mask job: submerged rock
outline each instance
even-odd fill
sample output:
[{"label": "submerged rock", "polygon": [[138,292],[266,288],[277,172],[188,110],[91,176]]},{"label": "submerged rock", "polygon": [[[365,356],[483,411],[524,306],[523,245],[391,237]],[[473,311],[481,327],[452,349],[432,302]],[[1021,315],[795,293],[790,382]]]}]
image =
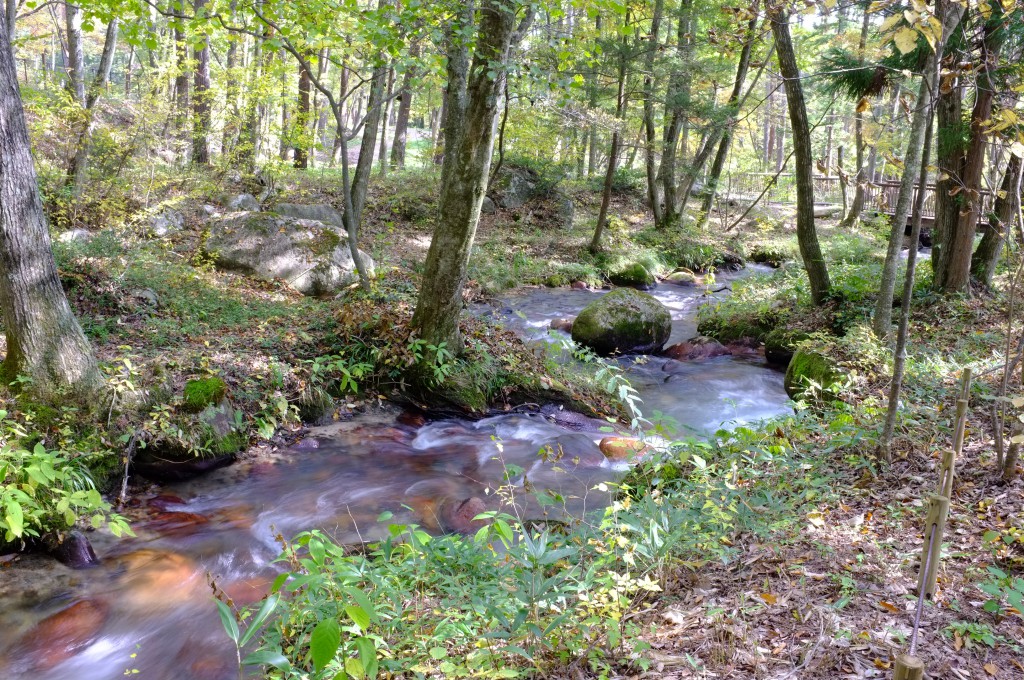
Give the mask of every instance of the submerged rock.
[{"label": "submerged rock", "polygon": [[472,497],[462,500],[446,499],[440,503],[440,512],[441,528],[449,532],[465,534],[473,533],[487,524],[487,520],[473,520],[479,515],[487,511],[487,507],[483,500],[477,497]]},{"label": "submerged rock", "polygon": [[571,334],[573,323],[573,318],[559,318],[557,319],[553,319],[550,323],[550,329],[563,331]]},{"label": "submerged rock", "polygon": [[[337,228],[318,221],[282,216],[271,213],[239,212],[208,222],[210,235],[205,244],[205,249],[221,268],[240,271],[266,279],[281,279],[290,287],[306,295],[324,295],[331,294],[358,280],[358,273],[346,239]],[[374,262],[369,256],[359,251],[370,276],[374,275]]]},{"label": "submerged rock", "polygon": [[702,336],[698,336],[687,341],[670,346],[664,350],[663,354],[678,361],[699,360],[728,355],[732,354],[731,350],[714,339]]},{"label": "submerged rock", "polygon": [[656,352],[662,348],[671,334],[671,316],[669,310],[657,299],[645,293],[629,288],[621,288],[608,293],[585,307],[577,317],[573,325],[572,337],[575,342],[585,345],[602,355]]},{"label": "submerged rock", "polygon": [[106,604],[95,600],[81,600],[42,620],[31,629],[15,647],[16,651],[13,663],[15,667],[26,668],[35,672],[45,672],[70,659],[97,640],[101,630],[107,619],[109,608]]}]

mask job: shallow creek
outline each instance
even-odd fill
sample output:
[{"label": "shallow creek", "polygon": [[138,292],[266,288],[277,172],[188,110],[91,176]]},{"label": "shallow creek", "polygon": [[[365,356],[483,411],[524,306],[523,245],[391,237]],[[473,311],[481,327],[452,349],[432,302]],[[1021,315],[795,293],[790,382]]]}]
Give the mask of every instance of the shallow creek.
[{"label": "shallow creek", "polygon": [[[295,447],[221,469],[194,481],[164,486],[159,495],[141,497],[129,512],[137,538],[117,540],[98,531],[89,535],[102,564],[77,572],[43,556],[0,557],[0,677],[10,680],[111,680],[135,669],[144,680],[226,680],[237,677],[232,646],[222,631],[211,598],[210,578],[239,604],[259,600],[278,571],[272,560],[280,551],[279,535],[290,537],[306,529],[321,528],[343,543],[373,540],[385,530],[375,519],[386,510],[394,514],[393,522],[414,522],[434,531],[461,529],[480,509],[499,509],[495,488],[507,484],[507,469],[522,469],[535,489],[553,491],[565,499],[561,505],[542,507],[525,493],[514,494],[515,510],[523,517],[578,515],[603,507],[608,498],[593,487],[620,474],[623,468],[606,460],[597,446],[603,423],[582,418],[547,418],[543,415],[504,415],[473,422],[453,419],[428,422],[408,414],[380,410],[313,431]],[[683,433],[709,434],[719,427],[778,415],[787,409],[781,374],[757,358],[724,357],[683,363],[662,357],[626,358],[619,360],[642,399],[647,417],[660,413]],[[552,319],[574,316],[601,292],[560,289],[528,289],[511,294],[489,311],[533,340],[544,342]],[[671,309],[674,322],[671,344],[694,336],[696,311],[706,300],[700,288],[664,284],[652,293]],[[739,275],[719,277],[719,285]],[[556,455],[538,456],[542,449]]]}]

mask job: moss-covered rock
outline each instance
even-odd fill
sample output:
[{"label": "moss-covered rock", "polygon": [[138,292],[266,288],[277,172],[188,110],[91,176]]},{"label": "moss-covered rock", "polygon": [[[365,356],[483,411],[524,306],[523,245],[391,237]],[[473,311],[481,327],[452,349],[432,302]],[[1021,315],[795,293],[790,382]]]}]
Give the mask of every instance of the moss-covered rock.
[{"label": "moss-covered rock", "polygon": [[800,342],[806,340],[808,336],[806,332],[782,327],[774,329],[767,334],[764,340],[766,360],[772,364],[783,367],[787,367],[795,353]]},{"label": "moss-covered rock", "polygon": [[775,323],[756,314],[723,316],[711,314],[699,318],[697,329],[700,335],[713,338],[724,344],[728,344],[746,340],[754,340],[758,342],[763,342],[767,336],[775,327]]},{"label": "moss-covered rock", "polygon": [[645,267],[639,263],[632,263],[610,275],[610,281],[615,285],[633,287],[643,290],[647,290],[653,288],[656,282],[654,275]]},{"label": "moss-covered rock", "polygon": [[660,301],[645,293],[629,288],[619,288],[596,300],[583,309],[573,324],[572,337],[575,342],[586,346],[603,355],[656,352],[663,347],[671,332],[671,316],[669,311]]},{"label": "moss-covered rock", "polygon": [[148,479],[159,482],[171,482],[185,480],[230,464],[236,456],[248,443],[248,436],[236,425],[235,410],[224,400],[216,405],[207,406],[199,413],[180,417],[178,424],[185,438],[171,437],[160,437],[147,443],[146,447],[138,451],[133,460],[133,470]]},{"label": "moss-covered rock", "polygon": [[182,398],[182,409],[190,413],[199,413],[208,407],[219,404],[227,394],[227,385],[222,379],[215,377],[190,380],[185,385]]},{"label": "moss-covered rock", "polygon": [[795,255],[792,251],[784,247],[765,244],[757,244],[752,247],[750,251],[749,258],[753,262],[761,264],[766,264],[775,268],[781,267],[786,262],[794,259]]},{"label": "moss-covered rock", "polygon": [[816,385],[827,394],[836,395],[829,388],[842,379],[843,375],[837,368],[834,361],[819,352],[804,348],[799,348],[793,356],[785,375],[784,386],[788,395],[792,398],[797,399],[803,397],[809,386]]}]

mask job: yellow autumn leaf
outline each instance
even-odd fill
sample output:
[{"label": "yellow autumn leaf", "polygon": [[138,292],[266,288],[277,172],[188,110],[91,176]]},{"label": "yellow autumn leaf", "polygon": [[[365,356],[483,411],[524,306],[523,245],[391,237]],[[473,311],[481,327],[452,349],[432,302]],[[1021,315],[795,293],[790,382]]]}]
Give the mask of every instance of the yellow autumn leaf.
[{"label": "yellow autumn leaf", "polygon": [[900,14],[894,14],[885,19],[879,30],[879,34],[883,34],[894,28],[898,24],[902,18]]},{"label": "yellow autumn leaf", "polygon": [[894,41],[897,47],[902,54],[906,54],[914,50],[917,45],[917,32],[911,28],[905,27],[897,31],[894,37]]},{"label": "yellow autumn leaf", "polygon": [[871,106],[870,100],[866,97],[863,97],[858,103],[856,109],[856,113],[862,113],[870,110]]},{"label": "yellow autumn leaf", "polygon": [[986,672],[987,673],[992,676],[996,676],[998,673],[998,668],[995,664],[991,663],[986,663],[983,667]]},{"label": "yellow autumn leaf", "polygon": [[777,604],[777,596],[770,593],[761,593],[760,596],[767,604],[772,605]]}]

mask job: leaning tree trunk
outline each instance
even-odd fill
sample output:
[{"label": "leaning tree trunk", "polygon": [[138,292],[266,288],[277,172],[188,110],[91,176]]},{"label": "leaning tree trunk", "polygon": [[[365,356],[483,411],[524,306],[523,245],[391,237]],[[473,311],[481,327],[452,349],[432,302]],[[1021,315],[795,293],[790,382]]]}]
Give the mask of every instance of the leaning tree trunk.
[{"label": "leaning tree trunk", "polygon": [[594,233],[589,248],[591,253],[598,253],[602,246],[603,234],[607,218],[614,178],[621,149],[622,128],[625,124],[626,95],[625,90],[627,58],[626,53],[626,36],[622,37],[622,51],[619,63],[616,108],[616,125],[613,131],[601,202]]},{"label": "leaning tree trunk", "polygon": [[921,81],[919,94],[909,136],[897,203],[892,221],[886,257],[883,267],[880,287],[871,327],[877,337],[884,338],[890,334],[893,302],[900,253],[907,220],[910,210],[914,187],[921,164],[923,140],[928,117],[932,110],[930,100],[938,81],[938,73],[946,40],[959,21],[962,8],[955,3],[938,0],[936,4],[936,13],[943,25],[942,37],[936,41],[934,54],[929,55]]},{"label": "leaning tree trunk", "polygon": [[1010,159],[997,195],[991,219],[972,258],[971,270],[972,276],[987,288],[991,288],[993,278],[1005,243],[1017,212],[1020,197],[1016,190],[1022,170],[1022,158],[1013,154]]},{"label": "leaning tree trunk", "polygon": [[662,193],[664,204],[662,226],[673,226],[679,221],[681,214],[677,192],[677,178],[676,174],[679,142],[686,119],[686,109],[687,77],[684,71],[685,65],[691,57],[693,41],[690,29],[693,6],[693,0],[681,0],[678,11],[677,24],[676,55],[683,64],[678,65],[670,78],[666,95],[665,118],[669,121],[664,130],[661,163],[659,169],[659,178],[662,184]]},{"label": "leaning tree trunk", "polygon": [[95,392],[102,383],[91,348],[72,312],[61,286],[43,213],[14,63],[5,18],[0,33],[0,314],[6,336],[7,352],[0,372],[7,383],[22,375],[31,381],[30,389],[40,397],[52,397],[65,390],[84,396]]},{"label": "leaning tree trunk", "polygon": [[[424,341],[435,346],[445,345],[450,351],[458,353],[463,349],[458,324],[468,264],[487,181],[494,140],[494,125],[502,83],[512,44],[525,33],[532,14],[530,8],[517,30],[515,26],[515,14],[518,3],[505,0],[484,0],[480,3],[479,26],[472,65],[466,69],[468,59],[449,56],[449,77],[444,157],[438,214],[439,218],[426,259],[425,268],[412,325]],[[472,15],[464,10],[459,17],[465,20]],[[493,78],[489,73],[492,69],[500,74]]]},{"label": "leaning tree trunk", "polygon": [[382,105],[385,93],[388,68],[385,63],[374,68],[372,75],[366,113],[363,122],[363,130],[357,162],[352,181],[352,201],[353,219],[356,224],[360,223],[374,160],[375,148],[382,115]]},{"label": "leaning tree trunk", "polygon": [[294,127],[296,131],[295,138],[296,142],[293,147],[294,167],[298,169],[307,169],[309,165],[308,145],[307,140],[309,128],[311,105],[311,76],[305,65],[299,64],[298,98],[296,117]]},{"label": "leaning tree trunk", "polygon": [[771,21],[780,73],[784,81],[792,130],[797,189],[797,234],[799,250],[809,279],[812,301],[819,306],[824,302],[830,288],[830,283],[826,265],[819,246],[814,219],[814,205],[812,176],[813,166],[810,132],[799,71],[789,29],[789,16],[785,12],[770,10],[768,16]]},{"label": "leaning tree trunk", "polygon": [[759,2],[755,2],[753,9],[754,15],[749,21],[742,50],[739,59],[734,86],[727,104],[725,114],[729,117],[722,132],[722,137],[706,183],[704,199],[702,204],[699,227],[703,229],[707,227],[717,194],[718,184],[728,156],[736,122],[735,117],[739,115],[740,98],[749,67],[753,45],[757,35],[757,15]]},{"label": "leaning tree trunk", "polygon": [[[191,155],[192,162],[198,165],[208,165],[210,161],[209,144],[209,137],[212,119],[211,113],[210,46],[209,36],[204,36],[200,45],[195,49],[196,66],[194,77],[193,119],[193,143]],[[208,0],[194,0],[195,14],[202,15]]]}]

